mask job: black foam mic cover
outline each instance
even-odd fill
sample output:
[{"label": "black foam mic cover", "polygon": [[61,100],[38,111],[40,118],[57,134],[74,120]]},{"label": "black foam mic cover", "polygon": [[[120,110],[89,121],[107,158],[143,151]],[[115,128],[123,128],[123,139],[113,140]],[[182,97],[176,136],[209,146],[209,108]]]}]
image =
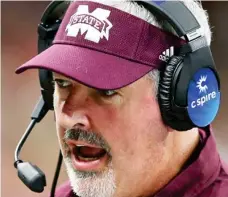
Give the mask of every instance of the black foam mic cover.
[{"label": "black foam mic cover", "polygon": [[46,181],[45,174],[36,166],[28,162],[22,162],[17,164],[18,176],[26,186],[32,190],[32,191],[40,193],[41,192],[43,192],[44,188],[46,185]]}]

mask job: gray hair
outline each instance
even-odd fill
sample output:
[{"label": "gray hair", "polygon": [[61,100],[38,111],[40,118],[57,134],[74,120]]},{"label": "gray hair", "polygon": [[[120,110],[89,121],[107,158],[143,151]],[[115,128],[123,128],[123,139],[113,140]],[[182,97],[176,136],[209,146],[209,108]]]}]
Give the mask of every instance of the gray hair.
[{"label": "gray hair", "polygon": [[[108,5],[129,13],[144,20],[153,25],[170,32],[176,35],[175,31],[170,24],[166,21],[159,19],[156,15],[152,14],[146,9],[143,6],[139,5],[135,2],[128,0],[91,0],[93,1]],[[198,21],[201,27],[200,31],[201,35],[204,35],[207,41],[207,44],[210,45],[211,41],[211,35],[212,33],[209,24],[207,11],[203,9],[201,4],[199,1],[193,0],[183,0],[183,2],[190,11],[191,11]],[[157,95],[160,74],[158,70],[153,70],[145,76],[153,81],[153,88],[155,92],[155,95]]]}]

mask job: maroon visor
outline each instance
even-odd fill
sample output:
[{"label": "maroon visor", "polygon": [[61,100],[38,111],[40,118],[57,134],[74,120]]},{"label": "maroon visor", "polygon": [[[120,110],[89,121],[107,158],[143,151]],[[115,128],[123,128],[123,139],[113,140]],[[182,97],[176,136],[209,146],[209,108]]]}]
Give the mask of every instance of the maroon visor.
[{"label": "maroon visor", "polygon": [[31,68],[41,68],[50,70],[56,72],[80,82],[88,86],[100,89],[117,89],[127,85],[135,81],[154,69],[160,69],[164,66],[167,59],[173,55],[173,49],[182,45],[185,41],[176,36],[166,32],[154,26],[139,18],[115,8],[98,3],[85,1],[76,1],[70,5],[65,15],[53,42],[53,45],[18,68],[15,73],[20,73]]}]

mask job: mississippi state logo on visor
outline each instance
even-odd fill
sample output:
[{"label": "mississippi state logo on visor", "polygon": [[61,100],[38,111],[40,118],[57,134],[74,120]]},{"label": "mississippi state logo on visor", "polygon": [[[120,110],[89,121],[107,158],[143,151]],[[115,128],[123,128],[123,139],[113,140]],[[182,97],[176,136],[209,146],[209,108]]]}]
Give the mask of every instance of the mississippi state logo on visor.
[{"label": "mississippi state logo on visor", "polygon": [[109,31],[112,27],[111,23],[108,19],[110,12],[111,11],[99,8],[96,8],[93,12],[89,13],[89,10],[88,5],[79,5],[77,10],[76,13],[72,15],[68,24],[66,28],[67,36],[69,36],[76,37],[80,31],[81,36],[82,35],[86,32],[84,39],[89,40],[96,43],[99,43],[100,39],[106,38],[107,41],[109,38]]},{"label": "mississippi state logo on visor", "polygon": [[200,127],[202,127],[206,126],[212,122],[216,115],[218,111],[220,102],[220,93],[218,87],[218,83],[216,77],[214,73],[211,69],[207,68],[203,68],[198,71],[195,74],[190,82],[188,90],[188,113],[190,118],[194,124]]}]

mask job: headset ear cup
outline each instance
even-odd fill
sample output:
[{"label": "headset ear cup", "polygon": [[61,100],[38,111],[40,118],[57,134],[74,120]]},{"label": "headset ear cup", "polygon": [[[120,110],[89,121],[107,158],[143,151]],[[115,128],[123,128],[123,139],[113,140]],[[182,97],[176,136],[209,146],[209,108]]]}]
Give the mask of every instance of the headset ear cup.
[{"label": "headset ear cup", "polygon": [[[185,107],[176,109],[173,102],[175,102],[176,91],[174,88],[178,87],[177,86],[178,81],[179,77],[179,73],[181,73],[181,66],[183,66],[183,64],[184,56],[173,56],[168,62],[165,68],[164,72],[161,72],[159,87],[158,92],[158,99],[160,107],[161,113],[161,115],[165,124],[174,129],[178,131],[186,131],[193,128],[195,126],[194,125],[189,118],[188,112],[187,111]],[[178,80],[174,81],[174,78]],[[179,72],[176,71],[178,70]]]},{"label": "headset ear cup", "polygon": [[39,77],[41,89],[41,93],[44,101],[49,110],[53,110],[53,96],[54,90],[53,79],[52,72],[48,70],[44,69],[39,69]]},{"label": "headset ear cup", "polygon": [[166,66],[164,72],[161,72],[160,78],[159,89],[159,100],[162,110],[166,111],[170,111],[171,109],[170,103],[172,95],[171,96],[172,81],[174,73],[175,70],[177,66],[183,58],[180,56],[173,56],[169,61]]},{"label": "headset ear cup", "polygon": [[[42,96],[47,108],[50,110],[53,110],[53,99],[54,87],[52,82],[53,80],[52,72],[48,70],[43,69],[39,69],[39,79],[41,88],[41,92]],[[52,39],[42,39],[39,35],[38,40],[38,53],[40,53],[42,52],[51,46],[52,42]]]},{"label": "headset ear cup", "polygon": [[168,62],[163,73],[161,71],[160,80],[158,91],[159,92],[158,97],[161,113],[163,119],[165,123],[173,128],[173,124],[175,124],[174,112],[173,112],[171,104],[172,98],[173,97],[172,92],[172,85],[174,73],[178,65],[183,61],[183,57],[181,56],[173,56]]}]

